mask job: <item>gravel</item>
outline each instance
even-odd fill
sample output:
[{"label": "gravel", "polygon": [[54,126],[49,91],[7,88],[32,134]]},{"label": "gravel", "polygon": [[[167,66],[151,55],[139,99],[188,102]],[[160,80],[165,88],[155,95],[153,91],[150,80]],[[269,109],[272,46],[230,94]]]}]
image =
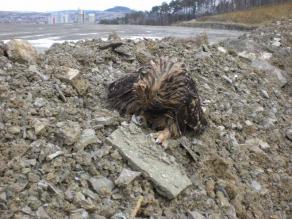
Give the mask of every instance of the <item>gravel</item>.
[{"label": "gravel", "polygon": [[[25,52],[25,58],[3,52],[6,47],[0,44],[0,218],[127,218],[138,207],[136,218],[186,218],[190,217],[211,218],[289,218],[291,214],[291,150],[292,146],[291,127],[291,80],[291,20],[282,20],[276,23],[268,24],[242,36],[236,40],[227,40],[217,44],[209,45],[206,36],[186,39],[166,38],[162,40],[122,40],[121,48],[108,46],[112,43],[116,45],[117,37],[106,42],[98,39],[53,45],[45,54],[29,57]],[[149,152],[148,147],[139,146],[137,151],[134,143],[142,139],[151,142],[151,135],[154,131],[146,127],[139,127],[139,133],[131,132],[131,116],[122,117],[116,112],[109,108],[106,98],[108,84],[123,75],[134,71],[150,59],[159,56],[172,56],[183,60],[188,67],[190,76],[196,81],[198,89],[209,124],[208,129],[200,136],[194,136],[191,132],[179,139],[170,139],[168,150],[163,150],[159,145],[151,144],[154,149]],[[157,186],[155,175],[148,176],[146,171],[139,170],[140,174],[125,174],[125,170],[137,171],[137,165],[133,165],[134,156],[126,156],[119,146],[133,145],[132,152],[138,159],[140,155],[154,156],[168,168],[161,185]],[[171,195],[171,200],[165,199],[168,193],[159,189],[176,180],[170,171],[174,168],[183,173],[188,185]],[[122,129],[127,138],[117,137],[113,145],[109,140]],[[141,196],[144,200],[137,204]],[[156,173],[162,170],[156,167]]]}]

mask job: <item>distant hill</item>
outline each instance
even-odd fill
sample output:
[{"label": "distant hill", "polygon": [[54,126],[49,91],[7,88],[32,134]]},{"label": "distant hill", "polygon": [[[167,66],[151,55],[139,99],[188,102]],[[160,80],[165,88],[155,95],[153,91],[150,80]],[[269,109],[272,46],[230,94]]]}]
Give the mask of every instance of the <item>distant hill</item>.
[{"label": "distant hill", "polygon": [[[43,24],[48,23],[48,20],[51,14],[55,14],[55,15],[60,17],[63,15],[61,14],[69,16],[69,19],[71,23],[76,21],[77,20],[78,12],[77,10],[63,10],[61,11],[39,12],[30,12],[8,11],[0,11],[0,23],[32,23]],[[101,20],[105,19],[109,19],[109,20],[123,17],[127,14],[135,11],[127,7],[119,6],[117,6],[103,11],[95,10],[84,10],[85,14],[95,14],[95,18],[97,23]]]},{"label": "distant hill", "polygon": [[133,10],[127,7],[121,6],[116,6],[112,8],[110,8],[104,11],[110,12],[123,13],[129,13],[133,12]]}]

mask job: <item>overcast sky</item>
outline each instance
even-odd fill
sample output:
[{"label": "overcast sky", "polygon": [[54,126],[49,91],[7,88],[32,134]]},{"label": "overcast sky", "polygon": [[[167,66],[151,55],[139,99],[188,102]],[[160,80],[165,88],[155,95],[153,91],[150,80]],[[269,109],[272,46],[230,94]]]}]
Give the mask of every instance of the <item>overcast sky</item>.
[{"label": "overcast sky", "polygon": [[171,0],[0,0],[0,11],[43,11],[52,11],[61,10],[76,9],[80,8],[83,9],[104,10],[110,8],[114,6],[126,6],[132,9],[139,10],[150,10],[153,6],[161,4],[163,2],[168,2]]}]

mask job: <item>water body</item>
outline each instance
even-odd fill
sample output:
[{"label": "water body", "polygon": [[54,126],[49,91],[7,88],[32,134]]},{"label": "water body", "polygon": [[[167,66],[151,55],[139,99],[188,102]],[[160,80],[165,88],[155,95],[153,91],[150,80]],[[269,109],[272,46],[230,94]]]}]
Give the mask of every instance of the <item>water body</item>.
[{"label": "water body", "polygon": [[171,36],[176,37],[194,37],[204,32],[208,34],[210,43],[214,43],[227,38],[234,38],[243,33],[242,31],[228,30],[224,30],[205,28],[175,27],[177,26],[155,26],[121,25],[92,25],[88,24],[84,25],[71,24],[49,25],[16,24],[0,24],[0,40],[7,41],[11,39],[26,39],[39,49],[44,49],[48,48],[55,43],[61,43],[65,41],[76,41],[86,39],[100,38],[105,39],[112,33],[115,32],[123,38],[134,39],[141,39],[145,38],[158,39]]}]

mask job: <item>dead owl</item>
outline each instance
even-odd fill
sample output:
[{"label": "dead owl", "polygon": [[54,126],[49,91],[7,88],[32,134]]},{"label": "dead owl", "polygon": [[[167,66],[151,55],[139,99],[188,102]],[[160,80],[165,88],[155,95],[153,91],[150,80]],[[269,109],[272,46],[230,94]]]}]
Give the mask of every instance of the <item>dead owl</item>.
[{"label": "dead owl", "polygon": [[155,141],[165,146],[168,138],[173,137],[177,137],[184,134],[188,129],[197,134],[201,134],[207,125],[204,114],[202,110],[200,100],[195,82],[187,73],[185,64],[180,62],[176,62],[167,58],[159,58],[138,70],[137,72],[126,75],[110,84],[108,88],[108,100],[110,104],[114,109],[118,110],[121,115],[127,114],[144,119],[149,127],[159,132]]}]

